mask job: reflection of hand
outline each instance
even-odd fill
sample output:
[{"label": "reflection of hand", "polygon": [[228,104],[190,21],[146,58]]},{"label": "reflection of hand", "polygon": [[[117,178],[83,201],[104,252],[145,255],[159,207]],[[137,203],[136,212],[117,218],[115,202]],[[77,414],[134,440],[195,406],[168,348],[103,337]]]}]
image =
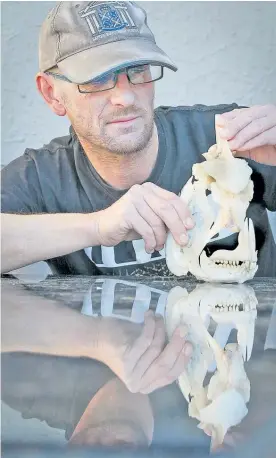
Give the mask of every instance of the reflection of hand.
[{"label": "reflection of hand", "polygon": [[236,151],[238,156],[249,158],[264,164],[276,165],[276,106],[272,105],[266,105],[264,106],[254,106],[250,108],[238,109],[228,112],[216,117],[216,126],[221,137],[229,141],[230,150]]},{"label": "reflection of hand", "polygon": [[175,381],[185,369],[189,359],[192,349],[192,345],[183,338],[186,332],[183,326],[176,329],[169,343],[166,345],[166,335],[163,317],[155,316],[152,311],[146,312],[144,325],[135,324],[125,321],[112,318],[103,318],[100,326],[99,345],[100,358],[125,384],[131,392],[139,392],[147,394],[157,389],[165,386]]}]

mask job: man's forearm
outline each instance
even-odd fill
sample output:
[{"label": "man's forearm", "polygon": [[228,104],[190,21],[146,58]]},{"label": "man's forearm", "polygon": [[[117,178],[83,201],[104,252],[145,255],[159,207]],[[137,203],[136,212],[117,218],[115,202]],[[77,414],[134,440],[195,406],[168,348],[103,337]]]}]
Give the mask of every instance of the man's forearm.
[{"label": "man's forearm", "polygon": [[7,272],[32,263],[53,258],[77,251],[88,246],[94,246],[99,244],[97,224],[97,213],[79,214],[68,213],[64,214],[45,214],[33,215],[1,214],[1,231],[2,253],[1,272]]}]

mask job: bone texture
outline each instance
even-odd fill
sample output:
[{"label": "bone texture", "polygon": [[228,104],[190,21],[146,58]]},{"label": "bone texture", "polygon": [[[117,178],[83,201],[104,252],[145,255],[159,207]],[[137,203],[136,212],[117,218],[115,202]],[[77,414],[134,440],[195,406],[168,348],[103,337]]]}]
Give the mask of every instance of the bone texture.
[{"label": "bone texture", "polygon": [[[190,271],[197,279],[209,282],[233,282],[242,283],[252,278],[257,270],[257,254],[255,244],[255,234],[252,221],[246,217],[246,212],[253,195],[253,183],[251,179],[252,171],[245,160],[234,157],[230,149],[227,141],[223,140],[217,134],[217,143],[210,148],[207,153],[203,154],[205,161],[193,165],[191,177],[181,191],[180,196],[188,206],[195,222],[195,227],[188,232],[189,240],[186,246],[182,247],[176,243],[171,233],[168,234],[166,245],[166,259],[169,270],[177,276],[185,275]],[[238,245],[234,250],[218,249],[209,257],[204,249],[218,233],[222,239],[222,232],[227,230],[228,235],[238,233]]]}]

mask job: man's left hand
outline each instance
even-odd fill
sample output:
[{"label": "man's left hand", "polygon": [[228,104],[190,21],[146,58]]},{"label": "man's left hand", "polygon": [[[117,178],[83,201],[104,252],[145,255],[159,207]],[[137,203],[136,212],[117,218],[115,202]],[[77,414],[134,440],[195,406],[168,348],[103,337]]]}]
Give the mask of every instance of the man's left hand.
[{"label": "man's left hand", "polygon": [[216,128],[222,138],[228,140],[230,148],[236,156],[252,159],[263,164],[272,165],[276,166],[276,105],[266,105],[264,106],[254,106],[250,108],[236,109],[232,111],[216,116]]}]

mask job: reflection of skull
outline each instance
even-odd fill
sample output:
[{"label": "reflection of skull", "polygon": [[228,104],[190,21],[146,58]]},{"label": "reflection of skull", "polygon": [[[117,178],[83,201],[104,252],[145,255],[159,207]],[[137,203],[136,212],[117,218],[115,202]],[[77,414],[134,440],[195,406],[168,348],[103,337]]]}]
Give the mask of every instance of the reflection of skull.
[{"label": "reflection of skull", "polygon": [[257,315],[257,311],[256,307],[258,302],[253,289],[247,285],[228,285],[218,284],[216,285],[205,284],[197,286],[193,292],[189,294],[190,299],[190,303],[199,308],[200,315],[205,323],[210,316],[216,323],[229,324],[237,329],[237,340],[242,352],[244,360],[248,361],[251,356],[254,341],[255,323]]},{"label": "reflection of skull", "polygon": [[[197,286],[189,295],[186,289],[179,287],[173,288],[168,294],[165,319],[168,336],[171,337],[175,328],[181,323],[187,326],[187,339],[193,343],[194,350],[193,355],[186,369],[179,378],[179,386],[189,405],[188,410],[189,415],[201,421],[198,426],[211,436],[211,451],[223,442],[226,433],[229,428],[240,423],[247,413],[246,403],[248,403],[250,396],[250,383],[244,368],[245,354],[249,360],[253,344],[257,300],[253,289],[246,285],[220,285],[205,284]],[[206,324],[210,316],[218,323],[230,323],[238,329],[237,337],[238,343],[229,343],[222,349],[217,342],[208,332]],[[206,386],[204,382],[211,356],[215,357],[217,369]]]},{"label": "reflection of skull", "polygon": [[205,155],[206,161],[193,166],[193,176],[185,185],[180,196],[187,203],[195,222],[195,226],[189,233],[189,241],[187,246],[181,248],[174,240],[171,233],[168,234],[166,246],[166,257],[168,268],[176,275],[186,275],[188,270],[199,279],[207,281],[232,282],[237,282],[241,283],[253,277],[257,269],[257,254],[255,250],[255,235],[252,221],[246,217],[246,211],[253,194],[253,183],[250,178],[251,170],[246,162],[233,156],[226,141],[219,140],[217,145],[213,145]]},{"label": "reflection of skull", "polygon": [[203,384],[209,365],[212,360],[212,352],[207,341],[206,336],[207,331],[199,314],[199,308],[194,306],[189,300],[189,295],[186,289],[177,286],[170,291],[168,295],[165,313],[166,331],[170,339],[176,327],[181,323],[186,326],[187,332],[185,338],[193,343],[194,349],[186,370],[179,379],[179,383],[182,391],[187,401],[189,401],[189,395],[201,392],[203,388]]}]

